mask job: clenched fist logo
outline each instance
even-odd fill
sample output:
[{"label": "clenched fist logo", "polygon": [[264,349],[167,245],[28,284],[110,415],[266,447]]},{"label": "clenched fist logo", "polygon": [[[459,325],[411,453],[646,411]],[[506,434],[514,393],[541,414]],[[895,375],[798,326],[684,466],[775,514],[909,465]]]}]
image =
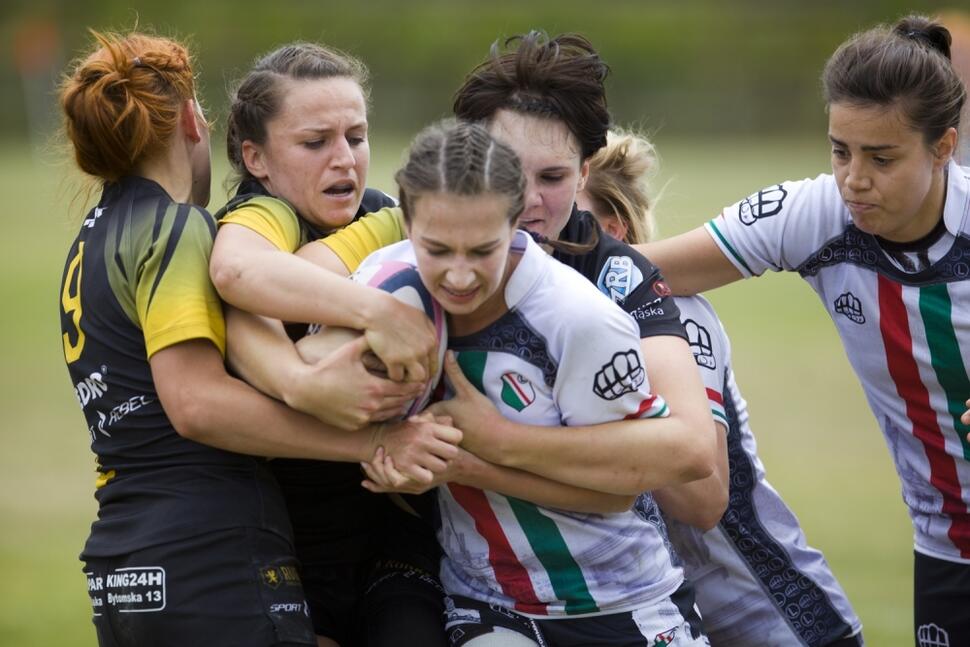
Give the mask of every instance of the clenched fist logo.
[{"label": "clenched fist logo", "polygon": [[637,353],[633,348],[625,352],[617,352],[608,363],[604,365],[596,374],[594,379],[593,390],[596,395],[607,400],[614,400],[625,394],[635,391],[644,383],[645,373]]}]

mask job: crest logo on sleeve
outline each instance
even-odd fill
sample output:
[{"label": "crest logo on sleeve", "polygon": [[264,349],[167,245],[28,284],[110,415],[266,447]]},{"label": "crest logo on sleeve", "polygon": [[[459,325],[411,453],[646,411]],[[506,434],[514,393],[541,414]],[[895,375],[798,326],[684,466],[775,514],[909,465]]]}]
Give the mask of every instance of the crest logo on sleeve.
[{"label": "crest logo on sleeve", "polygon": [[511,371],[504,373],[501,377],[502,385],[501,394],[501,398],[504,403],[518,412],[520,412],[530,405],[534,401],[536,396],[534,387],[528,379],[517,372]]},{"label": "crest logo on sleeve", "polygon": [[610,256],[603,266],[597,281],[597,287],[617,304],[622,304],[625,300],[643,281],[643,274],[630,257],[626,256]]},{"label": "crest logo on sleeve", "polygon": [[695,321],[691,319],[685,319],[684,324],[688,337],[688,341],[696,362],[700,366],[712,370],[716,370],[716,361],[713,352],[711,337],[707,329],[700,325]]},{"label": "crest logo on sleeve", "polygon": [[748,197],[740,203],[738,212],[739,218],[743,224],[750,226],[762,218],[773,216],[779,213],[788,194],[787,190],[780,184],[764,189]]},{"label": "crest logo on sleeve", "polygon": [[609,362],[603,365],[594,377],[593,392],[598,396],[603,399],[612,401],[628,393],[634,392],[644,383],[645,373],[638,354],[634,348],[627,351],[615,353]]},{"label": "crest logo on sleeve", "polygon": [[842,293],[835,301],[834,306],[835,312],[843,315],[855,323],[860,325],[865,323],[866,319],[863,313],[861,301],[850,292]]}]

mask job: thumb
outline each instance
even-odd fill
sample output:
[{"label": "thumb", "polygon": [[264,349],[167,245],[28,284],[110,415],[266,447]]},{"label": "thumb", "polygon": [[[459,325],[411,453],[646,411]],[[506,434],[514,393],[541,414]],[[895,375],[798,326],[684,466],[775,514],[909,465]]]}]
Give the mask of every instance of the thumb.
[{"label": "thumb", "polygon": [[475,389],[465,376],[457,360],[457,357],[453,351],[447,350],[445,357],[445,363],[444,367],[446,375],[449,379],[456,394],[466,392],[470,389],[474,391]]},{"label": "thumb", "polygon": [[360,360],[367,351],[371,349],[365,335],[361,335],[353,340],[346,343],[341,347],[340,352],[347,355],[350,359]]}]

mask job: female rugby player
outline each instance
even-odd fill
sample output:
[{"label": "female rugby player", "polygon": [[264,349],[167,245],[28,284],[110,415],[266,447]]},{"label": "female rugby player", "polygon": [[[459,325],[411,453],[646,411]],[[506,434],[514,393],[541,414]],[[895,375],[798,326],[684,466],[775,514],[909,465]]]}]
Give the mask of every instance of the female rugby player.
[{"label": "female rugby player", "polygon": [[970,387],[966,361],[970,339],[970,274],[968,236],[970,229],[970,173],[952,160],[966,90],[949,61],[950,34],[941,24],[913,15],[889,27],[878,27],[850,38],[828,60],[822,77],[829,116],[832,174],[771,186],[729,207],[702,228],[641,248],[662,267],[676,294],[691,294],[771,270],[797,271],[816,291],[830,313],[892,453],[915,530],[915,624],[918,638],[937,644],[970,644],[970,479],[968,426],[960,419]]},{"label": "female rugby player", "polygon": [[[669,538],[684,564],[685,572],[694,588],[704,627],[713,644],[726,647],[758,647],[765,645],[847,646],[861,645],[861,624],[821,553],[810,547],[796,517],[766,479],[749,423],[746,405],[733,376],[730,342],[711,304],[700,296],[675,298],[700,372],[706,388],[712,413],[726,435],[731,479],[728,509],[715,528],[704,532],[672,519],[668,521]],[[632,244],[649,242],[655,227],[645,175],[656,167],[652,144],[639,135],[611,131],[607,145],[591,158],[589,178],[584,189],[577,196],[577,205],[595,216],[605,232]]]},{"label": "female rugby player", "polygon": [[[636,323],[585,279],[552,258],[525,232],[516,229],[526,202],[525,181],[514,151],[493,138],[483,125],[455,122],[428,129],[416,138],[406,164],[396,175],[408,240],[377,251],[362,263],[362,271],[390,260],[415,263],[422,282],[449,315],[449,347],[457,354],[450,375],[463,375],[508,418],[531,427],[596,424],[621,419],[664,417],[669,411],[661,398],[650,393]],[[533,491],[500,482],[497,491],[478,489],[450,477],[438,490],[439,538],[445,553],[440,576],[447,593],[446,627],[452,646],[476,647],[519,645],[706,645],[681,570],[673,565],[662,528],[639,517],[630,507],[637,490],[626,494],[611,514],[576,513],[533,503]],[[671,451],[688,451],[693,439],[684,433]],[[380,481],[381,461],[368,472]],[[638,451],[637,441],[620,450]],[[581,476],[570,484],[583,486]]]},{"label": "female rugby player", "polygon": [[[222,307],[207,275],[215,223],[204,208],[210,193],[209,129],[195,95],[195,82],[188,50],[173,40],[140,34],[95,35],[95,48],[75,63],[61,85],[59,99],[77,165],[102,186],[99,202],[86,216],[67,257],[60,298],[64,354],[98,459],[98,515],[82,554],[100,645],[188,644],[269,646],[315,644],[296,567],[286,506],[264,460],[253,456],[282,456],[354,461],[370,458],[387,430],[350,435],[279,404],[227,374],[222,360],[225,341]],[[414,447],[412,433],[423,427],[426,440],[433,440],[432,424],[403,423],[386,437],[400,448]]]},{"label": "female rugby player", "polygon": [[[426,316],[382,291],[338,278],[291,254],[298,247],[368,212],[394,203],[386,194],[366,188],[369,157],[365,66],[352,57],[315,44],[299,43],[281,47],[259,59],[233,92],[227,143],[229,158],[240,179],[237,195],[217,214],[220,224],[211,261],[211,276],[221,296],[231,305],[278,321],[258,320],[240,311],[230,309],[230,360],[244,377],[265,392],[323,420],[353,430],[367,422],[393,418],[421,390],[431,367],[436,339]],[[358,464],[301,460],[277,460],[270,465],[282,489],[294,529],[296,549],[315,631],[321,645],[396,644],[404,634],[416,643],[431,646],[445,642],[440,628],[441,596],[435,577],[439,552],[431,529],[390,503],[387,497],[363,491]],[[290,345],[281,355],[257,339],[248,345],[242,341],[251,327],[280,331],[280,321],[318,323],[363,330],[365,335],[313,366],[305,366]],[[428,422],[441,436],[414,473],[429,479],[457,452],[458,431]],[[370,348],[379,357],[395,381],[376,377],[365,370],[360,357]],[[275,369],[295,366],[298,371],[264,381],[253,365]]]}]

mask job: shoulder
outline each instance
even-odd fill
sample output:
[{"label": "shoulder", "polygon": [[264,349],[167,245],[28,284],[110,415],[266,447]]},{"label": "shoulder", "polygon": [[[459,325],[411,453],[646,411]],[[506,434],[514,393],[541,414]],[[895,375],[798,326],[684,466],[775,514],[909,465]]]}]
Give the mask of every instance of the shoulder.
[{"label": "shoulder", "polygon": [[366,214],[372,213],[387,207],[397,207],[397,202],[394,198],[380,190],[372,188],[366,188],[356,217],[359,218]]},{"label": "shoulder", "polygon": [[236,203],[229,202],[224,209],[217,213],[221,222],[231,221],[235,218],[256,215],[260,217],[281,221],[298,221],[298,217],[293,207],[283,200],[269,196],[258,195],[249,197]]},{"label": "shoulder", "polygon": [[849,217],[834,177],[830,174],[821,174],[812,179],[792,180],[768,186],[750,195],[724,210],[725,219],[734,220],[754,231],[757,226],[798,218],[801,222],[809,221],[815,224],[832,223],[845,226]]},{"label": "shoulder", "polygon": [[535,253],[542,265],[542,275],[539,281],[536,296],[537,303],[532,304],[532,310],[536,305],[554,312],[556,317],[566,324],[562,327],[562,331],[570,335],[579,336],[594,334],[608,323],[621,329],[636,330],[633,321],[624,310],[604,294],[586,277],[570,267],[554,259],[536,247]]}]

